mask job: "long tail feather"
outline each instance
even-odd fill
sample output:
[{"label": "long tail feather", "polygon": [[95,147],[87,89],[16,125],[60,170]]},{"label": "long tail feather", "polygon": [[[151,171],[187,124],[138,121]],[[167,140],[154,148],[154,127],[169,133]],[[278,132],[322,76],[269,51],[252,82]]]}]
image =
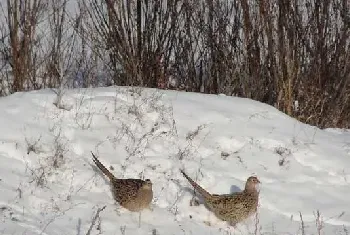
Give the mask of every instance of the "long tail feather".
[{"label": "long tail feather", "polygon": [[94,152],[91,152],[93,159],[93,160],[96,165],[111,181],[116,179],[114,175],[99,161],[93,153]]},{"label": "long tail feather", "polygon": [[180,170],[184,177],[188,180],[190,184],[194,187],[195,191],[197,191],[206,199],[211,197],[212,196],[209,192],[204,189],[190,178],[183,170]]}]

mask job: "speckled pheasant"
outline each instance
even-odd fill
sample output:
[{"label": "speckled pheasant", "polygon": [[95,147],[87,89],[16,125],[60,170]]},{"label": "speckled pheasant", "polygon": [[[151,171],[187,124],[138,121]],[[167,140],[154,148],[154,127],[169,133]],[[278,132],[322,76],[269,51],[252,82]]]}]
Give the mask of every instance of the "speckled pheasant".
[{"label": "speckled pheasant", "polygon": [[189,177],[185,172],[181,170],[181,172],[194,188],[198,192],[203,196],[206,206],[220,219],[226,221],[233,226],[249,217],[254,214],[257,210],[259,196],[259,192],[256,187],[260,182],[257,177],[253,176],[249,177],[246,182],[245,189],[241,192],[231,194],[219,195],[215,194],[211,194],[200,186]]},{"label": "speckled pheasant", "polygon": [[111,183],[111,190],[116,201],[122,206],[127,209],[131,211],[140,211],[144,209],[149,207],[153,197],[152,182],[148,179],[144,180],[138,179],[118,179],[97,159],[95,155],[91,152],[93,157],[93,160],[96,165],[109,179]]}]

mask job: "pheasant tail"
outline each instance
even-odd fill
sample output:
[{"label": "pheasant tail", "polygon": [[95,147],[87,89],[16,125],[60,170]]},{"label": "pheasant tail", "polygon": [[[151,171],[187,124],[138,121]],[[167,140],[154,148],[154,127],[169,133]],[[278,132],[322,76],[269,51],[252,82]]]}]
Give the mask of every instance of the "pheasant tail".
[{"label": "pheasant tail", "polygon": [[183,170],[180,170],[183,175],[189,182],[194,188],[197,191],[206,199],[211,198],[209,197],[213,197],[212,196],[209,192],[204,189],[190,178]]},{"label": "pheasant tail", "polygon": [[93,160],[96,165],[109,179],[110,180],[112,181],[115,180],[115,176],[100,162],[92,152],[91,152],[93,159]]}]

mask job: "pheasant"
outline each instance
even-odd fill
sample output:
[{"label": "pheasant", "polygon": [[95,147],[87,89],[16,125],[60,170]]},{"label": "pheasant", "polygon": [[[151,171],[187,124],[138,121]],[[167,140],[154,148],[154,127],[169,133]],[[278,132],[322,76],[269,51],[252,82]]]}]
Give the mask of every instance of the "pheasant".
[{"label": "pheasant", "polygon": [[211,194],[191,179],[185,172],[181,170],[181,172],[184,176],[199,194],[201,194],[204,199],[205,204],[211,212],[212,211],[220,220],[227,221],[230,225],[234,226],[238,223],[246,219],[252,215],[257,211],[258,202],[259,198],[259,191],[257,190],[257,186],[260,182],[258,178],[254,176],[248,178],[245,185],[245,189],[241,192],[223,195]]},{"label": "pheasant", "polygon": [[135,212],[140,211],[146,208],[150,208],[150,204],[153,198],[152,182],[148,179],[144,180],[138,179],[118,179],[97,159],[95,155],[91,152],[93,160],[96,165],[110,181],[111,185],[111,190],[115,200],[123,207],[131,211]]}]

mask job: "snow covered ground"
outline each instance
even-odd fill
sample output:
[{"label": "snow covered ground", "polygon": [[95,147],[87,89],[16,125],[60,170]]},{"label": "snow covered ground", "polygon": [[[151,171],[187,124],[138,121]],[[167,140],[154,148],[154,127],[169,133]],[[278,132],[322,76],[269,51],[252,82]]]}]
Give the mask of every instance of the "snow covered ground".
[{"label": "snow covered ground", "polygon": [[[0,98],[0,220],[0,234],[11,234],[86,235],[97,210],[106,206],[99,214],[90,234],[150,234],[154,235],[185,234],[350,234],[350,131],[337,129],[322,130],[301,123],[267,105],[247,99],[222,96],[149,89],[112,87],[108,88],[67,90],[58,109],[54,104],[56,96],[51,90],[45,90],[16,94]],[[233,228],[218,219],[202,205],[191,207],[192,189],[179,172],[180,167],[211,193],[226,194],[243,188],[246,178],[256,174],[262,183],[260,189],[260,205],[257,216],[249,219]],[[131,213],[114,203],[108,182],[93,166],[90,151],[95,152],[103,163],[118,177],[149,178],[153,181],[154,199],[152,203],[153,211],[146,210],[141,213]]]}]

